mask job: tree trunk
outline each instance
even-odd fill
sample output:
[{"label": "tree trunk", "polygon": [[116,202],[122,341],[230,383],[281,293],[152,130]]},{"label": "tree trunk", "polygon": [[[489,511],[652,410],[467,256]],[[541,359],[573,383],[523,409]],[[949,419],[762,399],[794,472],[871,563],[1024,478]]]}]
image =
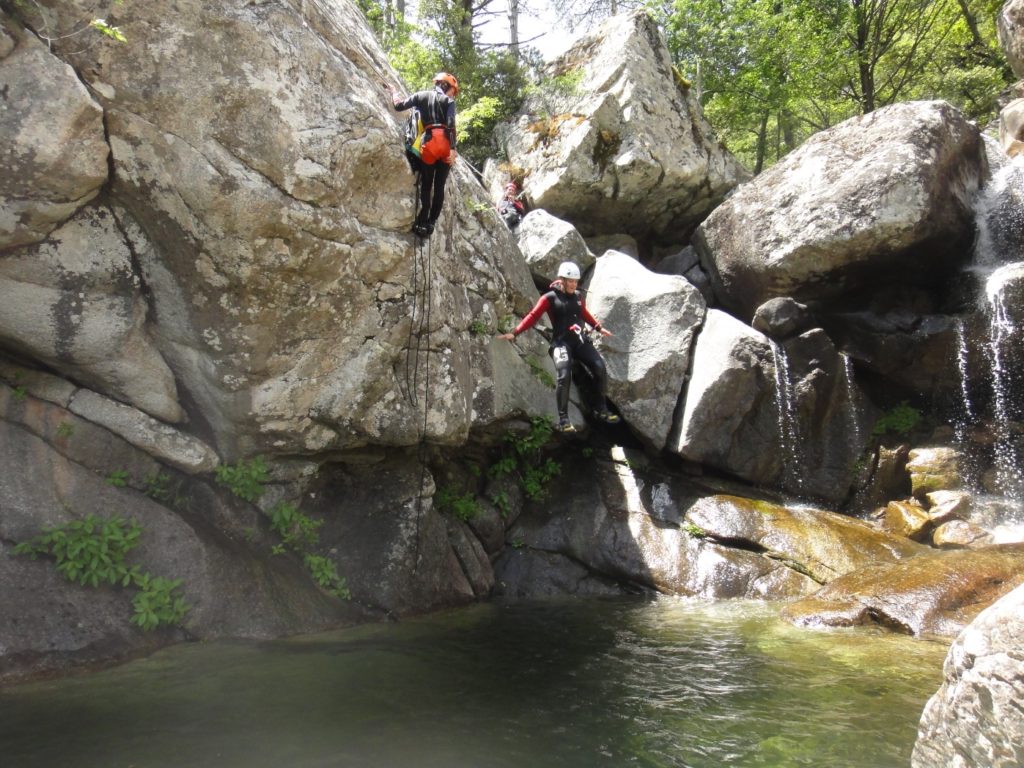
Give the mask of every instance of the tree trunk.
[{"label": "tree trunk", "polygon": [[519,0],[507,0],[507,14],[509,26],[509,43],[512,54],[517,60],[520,56],[518,23],[519,9]]},{"label": "tree trunk", "polygon": [[763,168],[766,153],[767,131],[769,117],[769,113],[766,109],[762,114],[758,134],[756,150],[756,161],[753,173],[756,175],[760,173]]},{"label": "tree trunk", "polygon": [[967,25],[972,37],[972,45],[979,50],[984,50],[986,46],[980,32],[977,21],[968,4],[967,0],[958,0],[962,15]]},{"label": "tree trunk", "polygon": [[854,47],[858,63],[858,78],[862,113],[867,114],[875,110],[874,76],[873,68],[869,60],[871,53],[871,31],[869,18],[870,10],[862,0],[854,0],[854,7],[856,15],[856,26],[854,42]]}]

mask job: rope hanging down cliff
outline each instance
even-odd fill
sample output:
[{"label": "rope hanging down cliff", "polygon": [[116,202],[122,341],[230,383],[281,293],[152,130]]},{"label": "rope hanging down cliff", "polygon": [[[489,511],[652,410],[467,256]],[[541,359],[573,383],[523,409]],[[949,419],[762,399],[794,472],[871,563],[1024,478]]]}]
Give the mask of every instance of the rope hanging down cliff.
[{"label": "rope hanging down cliff", "polygon": [[[432,310],[432,247],[430,239],[417,238],[414,247],[412,282],[413,303],[406,349],[406,390],[409,401],[416,408],[419,404],[418,390],[420,385],[420,353],[425,344],[423,370],[422,422],[419,426],[419,436],[417,456],[421,471],[415,511],[416,524],[414,573],[418,570],[421,557],[421,521],[423,514],[423,500],[427,477],[427,445],[426,440],[430,402],[430,329]],[[417,326],[417,308],[419,317]]]}]

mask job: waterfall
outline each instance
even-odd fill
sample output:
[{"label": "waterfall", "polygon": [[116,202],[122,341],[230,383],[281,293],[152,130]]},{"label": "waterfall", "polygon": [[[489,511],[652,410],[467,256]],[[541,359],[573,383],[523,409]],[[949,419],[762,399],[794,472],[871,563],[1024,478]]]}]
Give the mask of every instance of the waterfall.
[{"label": "waterfall", "polygon": [[845,416],[847,430],[849,437],[848,444],[858,452],[862,450],[864,445],[864,436],[862,432],[862,423],[863,413],[862,408],[857,398],[857,391],[854,384],[854,375],[852,359],[847,353],[840,353],[843,365],[843,375],[844,395],[847,405]]},{"label": "waterfall", "polygon": [[971,395],[969,381],[969,354],[963,318],[957,318],[956,326],[957,346],[957,367],[960,384],[960,391],[962,399],[960,411],[956,416],[953,426],[956,440],[961,445],[966,444],[968,429],[977,422],[977,410]]},{"label": "waterfall", "polygon": [[[974,204],[977,235],[971,272],[984,287],[984,303],[979,307],[987,321],[978,326],[979,338],[972,344],[962,318],[957,327],[957,365],[961,386],[962,404],[953,428],[960,445],[967,446],[971,426],[986,425],[992,438],[992,461],[994,472],[994,489],[1019,508],[1024,500],[1024,448],[1018,423],[1024,414],[1024,362],[1020,348],[1024,339],[1024,157],[1009,159],[998,149],[988,153],[993,166],[992,180],[979,192]],[[985,381],[988,386],[989,404],[983,413],[983,404],[976,399],[978,383]]]},{"label": "waterfall", "polygon": [[783,487],[799,490],[803,485],[802,453],[796,409],[796,398],[790,375],[789,361],[784,349],[773,340],[769,339],[770,346],[774,361],[774,373],[776,400],[778,416],[780,447],[783,464],[783,472],[781,478]]},{"label": "waterfall", "polygon": [[1007,159],[1000,148],[988,154],[997,158],[991,180],[979,193],[974,202],[977,237],[974,249],[974,261],[975,269],[989,270],[1001,264],[1024,260],[1024,156]]},{"label": "waterfall", "polygon": [[1019,374],[1011,363],[1011,347],[1020,344],[1023,330],[1014,320],[1006,296],[1008,286],[1024,284],[1024,261],[1000,267],[991,274],[986,284],[986,295],[988,299],[989,323],[988,353],[991,371],[993,429],[995,438],[994,449],[997,490],[1016,501],[1024,500],[1024,470],[1021,463],[1021,451],[1015,439],[1014,423],[1021,412]]}]

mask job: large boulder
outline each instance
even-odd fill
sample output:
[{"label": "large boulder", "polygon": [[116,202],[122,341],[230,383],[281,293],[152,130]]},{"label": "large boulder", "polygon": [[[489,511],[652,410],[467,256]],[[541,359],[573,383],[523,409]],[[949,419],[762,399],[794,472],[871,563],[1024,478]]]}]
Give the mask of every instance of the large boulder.
[{"label": "large boulder", "polygon": [[679,242],[746,174],[714,137],[692,92],[674,71],[671,58],[655,22],[644,13],[612,17],[548,67],[548,77],[577,82],[571,92],[533,98],[526,106],[527,112],[510,130],[505,144],[510,162],[528,172],[527,189],[534,204],[574,223],[584,235],[623,233]]},{"label": "large boulder", "polygon": [[917,313],[904,306],[897,305],[892,311],[878,311],[862,310],[825,315],[824,323],[830,335],[862,367],[882,376],[885,380],[906,390],[926,396],[954,393],[958,394],[962,383],[960,370],[949,361],[956,358],[962,337],[958,319],[947,315]]},{"label": "large boulder", "polygon": [[1024,629],[1024,587],[1019,587],[1000,599],[980,613],[960,634],[949,650],[943,669],[943,683],[927,704],[921,717],[912,757],[912,768],[932,768],[936,766],[961,766],[965,768],[1013,768],[1024,764],[1024,714],[1019,703],[1024,699],[1024,657],[1021,652]]},{"label": "large boulder", "polygon": [[899,103],[850,120],[818,134],[732,195],[699,228],[693,241],[723,303],[745,319],[750,319],[759,305],[775,296],[789,296],[803,302],[829,299],[896,280],[925,285],[941,284],[967,257],[973,237],[971,198],[988,172],[980,132],[958,110],[943,102]]},{"label": "large boulder", "polygon": [[917,636],[937,635],[953,638],[986,607],[1024,582],[1024,545],[1003,545],[974,550],[928,551],[915,557],[891,563],[874,563],[834,580],[812,595],[786,606],[782,615],[795,624],[809,626],[850,626],[876,624]]},{"label": "large boulder", "polygon": [[0,87],[4,107],[0,112],[0,136],[4,137],[4,171],[0,176],[0,250],[38,242],[79,208],[98,194],[109,173],[109,148],[104,135],[103,112],[71,67],[52,55],[44,43],[18,26],[8,16],[0,15]]},{"label": "large boulder", "polygon": [[666,445],[679,399],[690,364],[693,341],[705,315],[706,306],[699,292],[682,277],[662,275],[649,271],[630,256],[614,251],[609,251],[598,259],[588,284],[588,308],[614,335],[602,338],[601,349],[609,374],[608,395],[630,426],[646,443],[659,450]]},{"label": "large boulder", "polygon": [[1014,72],[1019,78],[1024,78],[1024,0],[1009,0],[1003,6],[998,16],[997,25],[998,37]]},{"label": "large boulder", "polygon": [[771,343],[765,336],[720,310],[710,309],[697,339],[681,417],[670,438],[669,448],[686,459],[728,471],[742,478],[755,481],[767,481],[781,472],[781,461],[777,451],[773,450],[778,441],[778,409],[775,402],[774,369]]},{"label": "large boulder", "polygon": [[571,261],[576,263],[583,272],[594,263],[594,256],[588,248],[583,238],[573,225],[554,216],[542,209],[535,209],[526,215],[520,225],[518,243],[534,278],[539,281],[550,281],[556,277],[560,262]]},{"label": "large boulder", "polygon": [[0,261],[0,287],[5,299],[0,305],[0,345],[17,351],[165,421],[180,422],[183,414],[172,372],[152,340],[147,329],[148,307],[140,277],[133,266],[132,245],[127,241],[113,210],[100,206],[86,208],[51,233],[44,242],[19,249]]},{"label": "large boulder", "polygon": [[696,341],[691,372],[680,417],[670,436],[668,448],[691,461],[703,463],[755,483],[780,488],[803,496],[836,502],[845,498],[852,482],[853,465],[862,452],[873,412],[855,381],[847,361],[820,329],[813,329],[780,345],[720,310],[710,310]]},{"label": "large boulder", "polygon": [[[60,39],[94,11],[89,0],[55,0],[44,4],[55,54],[69,62],[103,109],[114,174],[105,192],[127,211],[121,229],[148,298],[147,331],[174,374],[179,400],[222,455],[293,454],[415,444],[422,438],[457,445],[476,424],[473,402],[491,371],[472,370],[488,335],[471,331],[528,308],[535,290],[510,234],[490,212],[483,190],[460,162],[448,182],[450,193],[437,233],[420,249],[408,232],[414,213],[413,178],[404,157],[400,122],[380,81],[401,85],[357,8],[347,0],[326,4],[247,4],[223,0],[183,0],[171,14],[153,4],[128,3],[112,6],[106,21],[127,31],[130,45],[97,39],[93,46]],[[154,413],[138,399],[91,381],[97,388]],[[80,244],[84,253],[97,245],[92,240]]]}]

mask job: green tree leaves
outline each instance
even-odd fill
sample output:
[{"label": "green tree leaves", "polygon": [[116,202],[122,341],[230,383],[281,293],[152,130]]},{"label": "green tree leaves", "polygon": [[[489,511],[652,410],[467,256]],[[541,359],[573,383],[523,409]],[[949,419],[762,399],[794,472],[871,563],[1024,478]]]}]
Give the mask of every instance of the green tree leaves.
[{"label": "green tree leaves", "polygon": [[733,153],[757,172],[803,142],[809,135],[842,120],[897,101],[943,98],[964,110],[970,118],[986,119],[992,115],[995,96],[1012,78],[998,47],[994,21],[1000,4],[991,0],[677,0],[661,12],[671,53],[700,96],[706,116]]}]

